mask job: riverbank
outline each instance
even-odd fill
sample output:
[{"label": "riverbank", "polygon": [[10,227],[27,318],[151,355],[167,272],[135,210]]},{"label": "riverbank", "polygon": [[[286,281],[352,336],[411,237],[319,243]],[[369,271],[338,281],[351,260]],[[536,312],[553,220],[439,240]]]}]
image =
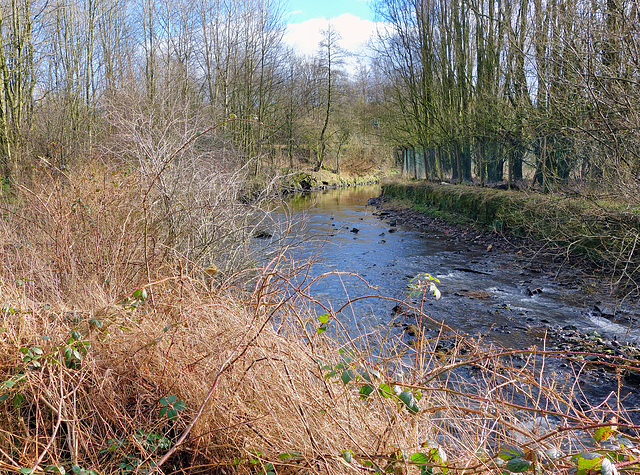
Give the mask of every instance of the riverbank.
[{"label": "riverbank", "polygon": [[[312,263],[294,259],[286,247],[262,257],[262,266],[230,271],[187,258],[172,234],[158,225],[161,209],[148,208],[141,175],[92,169],[86,175],[70,170],[64,183],[45,178],[32,189],[18,188],[11,201],[2,202],[5,220],[0,221],[0,411],[0,472],[45,475],[71,473],[82,475],[151,473],[280,474],[331,475],[377,473],[489,473],[519,467],[565,474],[587,459],[599,466],[614,463],[637,469],[632,450],[640,427],[620,421],[615,429],[601,420],[612,408],[622,420],[630,421],[624,408],[583,400],[579,380],[551,378],[539,364],[544,351],[491,349],[477,339],[467,338],[443,324],[429,334],[417,328],[412,346],[386,326],[364,333],[346,331],[342,314],[328,305],[316,312],[320,300],[309,294],[310,281],[322,279],[311,274]],[[588,458],[582,440],[604,425],[612,457]],[[233,209],[217,215],[216,228],[243,210],[234,202]],[[368,294],[352,298],[370,301],[377,306],[383,297]],[[353,228],[342,230],[352,242],[367,231],[354,232]],[[430,319],[421,306],[414,307],[418,319]],[[247,247],[261,241],[244,232]],[[432,294],[423,294],[427,306]]]},{"label": "riverbank", "polygon": [[601,202],[590,202],[584,199],[459,185],[404,182],[383,182],[382,194],[385,199],[396,201],[402,207],[444,220],[449,223],[476,226],[479,230],[492,232],[498,246],[502,242],[529,240],[536,252],[543,252],[554,260],[565,263],[576,262],[590,268],[611,285],[614,291],[625,292],[637,292],[640,287],[640,246],[635,245],[640,241],[640,209]]},{"label": "riverbank", "polygon": [[385,173],[381,171],[363,175],[339,174],[327,170],[311,171],[313,170],[289,172],[285,170],[281,179],[280,187],[284,193],[289,193],[315,191],[325,189],[363,185],[378,183],[384,178]]}]

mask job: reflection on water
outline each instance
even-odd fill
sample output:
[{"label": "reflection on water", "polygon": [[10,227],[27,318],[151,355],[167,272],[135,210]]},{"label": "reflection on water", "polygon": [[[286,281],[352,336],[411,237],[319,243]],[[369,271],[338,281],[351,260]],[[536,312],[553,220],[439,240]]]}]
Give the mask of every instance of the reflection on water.
[{"label": "reflection on water", "polygon": [[352,187],[331,189],[312,193],[299,193],[291,196],[287,201],[289,206],[292,211],[305,211],[311,208],[320,211],[327,211],[331,213],[344,211],[352,207],[358,208],[366,204],[368,199],[379,196],[382,188],[378,185],[353,186]]}]

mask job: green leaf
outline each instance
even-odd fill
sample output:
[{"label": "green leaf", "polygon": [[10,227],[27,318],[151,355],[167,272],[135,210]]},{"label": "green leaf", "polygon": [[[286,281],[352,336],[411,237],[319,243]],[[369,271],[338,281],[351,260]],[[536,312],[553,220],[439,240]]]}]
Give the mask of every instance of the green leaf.
[{"label": "green leaf", "polygon": [[59,475],[64,475],[67,473],[66,472],[63,466],[54,465],[50,465],[46,467],[46,471],[51,472],[55,472],[61,474]]},{"label": "green leaf", "polygon": [[267,475],[276,475],[275,467],[271,463],[267,463],[264,465],[265,471],[262,472],[262,474]]},{"label": "green leaf", "polygon": [[3,402],[7,400],[10,396],[9,394],[5,394],[1,396],[0,397],[0,402]]},{"label": "green leaf", "polygon": [[419,452],[418,452],[411,455],[410,460],[414,463],[419,466],[431,463],[431,458],[427,455],[423,453]]},{"label": "green leaf", "polygon": [[[443,448],[439,447],[433,447],[429,449],[429,456],[431,460],[434,464],[442,466],[447,464],[448,459],[446,453]],[[444,471],[447,469],[442,469],[443,473],[447,473]]]},{"label": "green leaf", "polygon": [[389,385],[382,383],[381,385],[380,383],[379,391],[380,395],[386,398],[391,398],[395,396],[395,394],[391,387]]},{"label": "green leaf", "polygon": [[408,390],[406,390],[401,392],[398,396],[401,401],[406,405],[408,406],[412,404],[414,400],[414,397],[412,392]]},{"label": "green leaf", "polygon": [[167,406],[165,406],[161,408],[159,413],[160,417],[164,417],[167,413]]},{"label": "green leaf", "polygon": [[327,331],[327,327],[322,327],[322,326],[318,328],[317,327],[316,332],[319,334],[321,334]]},{"label": "green leaf", "polygon": [[360,397],[361,399],[365,399],[374,391],[374,387],[372,385],[368,384],[361,387],[359,391]]},{"label": "green leaf", "polygon": [[90,325],[94,326],[99,329],[103,327],[103,323],[102,320],[98,319],[92,318],[89,322]]},{"label": "green leaf", "polygon": [[301,457],[301,453],[297,451],[291,451],[293,452],[283,453],[279,455],[278,454],[278,459],[282,460],[295,459]]},{"label": "green leaf", "polygon": [[348,463],[352,463],[354,454],[353,453],[351,450],[343,450],[341,455],[344,460]]},{"label": "green leaf", "polygon": [[613,435],[614,431],[612,427],[610,426],[597,427],[594,433],[594,439],[598,442],[606,441],[607,439]]},{"label": "green leaf", "polygon": [[353,380],[355,380],[355,375],[353,371],[351,370],[346,370],[342,372],[341,377],[342,382],[346,385],[347,384]]},{"label": "green leaf", "polygon": [[168,403],[171,404],[175,403],[177,401],[178,397],[175,395],[169,395],[167,398]]},{"label": "green leaf", "polygon": [[372,379],[381,380],[382,376],[380,372],[374,369],[367,368],[362,372],[363,376],[368,382],[372,382]]},{"label": "green leaf", "polygon": [[185,409],[186,405],[185,401],[179,400],[175,402],[175,403],[173,406],[176,411],[181,411]]},{"label": "green leaf", "polygon": [[12,380],[8,380],[3,382],[3,386],[7,388],[11,388],[15,386],[16,382]]},{"label": "green leaf", "polygon": [[520,473],[528,470],[531,465],[531,462],[522,458],[518,457],[514,457],[507,462],[504,468],[509,471],[513,473]]},{"label": "green leaf", "polygon": [[503,460],[508,461],[514,458],[522,458],[525,454],[523,450],[516,446],[506,445],[501,447],[498,453],[498,457]]},{"label": "green leaf", "polygon": [[624,448],[633,448],[636,446],[635,445],[632,441],[625,437],[618,435],[616,438],[619,444]]},{"label": "green leaf", "polygon": [[578,470],[590,470],[600,465],[605,456],[598,453],[583,453],[573,457],[572,460],[576,465]]},{"label": "green leaf", "polygon": [[21,394],[19,393],[14,396],[13,403],[14,408],[16,409],[20,408],[24,400],[24,396]]},{"label": "green leaf", "polygon": [[324,313],[318,316],[318,321],[323,324],[329,323],[328,322],[330,317],[328,314]]},{"label": "green leaf", "polygon": [[161,405],[166,406],[169,404],[167,399],[166,397],[162,397],[159,402],[160,402]]},{"label": "green leaf", "polygon": [[398,396],[400,400],[404,403],[407,409],[410,413],[414,414],[418,413],[420,409],[414,396],[412,392],[407,390],[401,392]]},{"label": "green leaf", "polygon": [[178,414],[177,411],[172,408],[167,408],[167,413],[168,419],[172,420],[176,418]]}]

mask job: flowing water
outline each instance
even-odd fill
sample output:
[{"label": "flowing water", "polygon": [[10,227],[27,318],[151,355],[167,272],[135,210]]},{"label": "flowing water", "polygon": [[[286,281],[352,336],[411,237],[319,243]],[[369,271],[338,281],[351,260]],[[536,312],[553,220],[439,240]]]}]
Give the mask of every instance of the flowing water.
[{"label": "flowing water", "polygon": [[[415,275],[427,273],[438,279],[442,298],[427,300],[424,311],[431,318],[472,336],[483,336],[485,341],[502,347],[525,348],[546,345],[550,332],[557,336],[573,329],[617,342],[640,342],[640,307],[628,302],[621,303],[608,296],[604,287],[601,292],[585,292],[584,280],[577,278],[578,271],[566,269],[558,273],[545,272],[542,266],[516,255],[488,251],[486,244],[470,244],[468,239],[462,240],[455,233],[404,226],[368,203],[369,199],[379,196],[381,189],[375,185],[330,190],[295,196],[288,201],[287,217],[298,224],[298,241],[302,237],[306,244],[299,251],[303,257],[315,256],[316,261],[310,272],[311,277],[330,272],[337,272],[321,279],[309,289],[313,296],[335,311],[342,308],[341,319],[351,332],[365,333],[379,327],[402,332],[401,324],[393,328],[391,323],[400,320],[395,301],[375,298],[363,299],[345,306],[353,298],[370,295],[378,295],[403,300],[407,298],[408,284]],[[591,375],[592,395],[603,399],[616,388],[614,379],[596,371]],[[627,404],[640,408],[640,389],[627,385]],[[597,282],[592,282],[591,288],[598,288]]]},{"label": "flowing water", "polygon": [[[391,221],[367,202],[381,193],[378,186],[362,186],[300,195],[289,201],[290,215],[301,223],[303,236],[310,241],[305,247],[306,256],[317,255],[318,261],[312,268],[312,275],[332,271],[352,273],[359,276],[338,275],[325,278],[313,287],[313,295],[327,302],[335,309],[339,308],[351,297],[374,294],[401,299],[406,298],[409,283],[416,274],[427,273],[438,278],[442,299],[428,301],[425,314],[473,336],[486,335],[487,339],[504,347],[524,348],[540,342],[546,328],[572,325],[587,333],[595,332],[622,341],[640,341],[640,329],[634,324],[640,316],[640,308],[627,303],[617,302],[606,294],[604,286],[601,293],[586,293],[571,269],[558,274],[545,272],[529,260],[513,255],[487,251],[486,245],[470,244],[442,231],[414,229]],[[380,300],[366,300],[348,307],[343,313],[353,329],[366,330],[389,323],[395,302]],[[616,312],[617,319],[605,318],[605,314]]]}]

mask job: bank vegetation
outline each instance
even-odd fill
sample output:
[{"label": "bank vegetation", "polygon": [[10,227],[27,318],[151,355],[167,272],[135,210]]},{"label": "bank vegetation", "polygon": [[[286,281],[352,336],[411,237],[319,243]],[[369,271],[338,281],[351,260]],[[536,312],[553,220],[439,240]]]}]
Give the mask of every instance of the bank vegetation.
[{"label": "bank vegetation", "polygon": [[640,207],[630,207],[627,201],[604,199],[587,199],[576,195],[558,194],[543,194],[532,192],[500,190],[484,187],[462,186],[449,184],[421,183],[398,180],[386,182],[383,186],[383,196],[387,199],[447,220],[473,226],[512,238],[529,239],[531,246],[558,262],[563,262],[569,266],[580,265],[587,274],[597,270],[602,286],[621,295],[631,296],[637,294],[640,281],[640,257],[638,247],[640,235]]},{"label": "bank vegetation", "polygon": [[[579,375],[592,355],[532,348],[525,350],[495,349],[430,319],[421,309],[435,296],[429,282],[415,283],[398,326],[366,334],[349,334],[341,324],[342,314],[310,296],[309,288],[318,278],[308,272],[309,262],[296,262],[277,236],[292,236],[285,226],[256,257],[249,252],[258,245],[250,224],[236,218],[247,214],[225,195],[234,187],[211,187],[208,206],[188,209],[190,226],[165,214],[165,194],[140,170],[125,172],[95,167],[48,177],[30,188],[20,186],[2,206],[0,361],[0,473],[122,473],[317,473],[489,473],[502,472],[569,473],[576,468],[607,473],[638,470],[635,445],[640,443],[636,414],[623,409],[624,383],[638,372],[636,360],[601,354],[598,361],[619,381],[620,391],[593,401],[583,395]],[[211,210],[228,226],[208,237],[196,217]],[[561,362],[574,368],[575,373],[558,371]]]}]

